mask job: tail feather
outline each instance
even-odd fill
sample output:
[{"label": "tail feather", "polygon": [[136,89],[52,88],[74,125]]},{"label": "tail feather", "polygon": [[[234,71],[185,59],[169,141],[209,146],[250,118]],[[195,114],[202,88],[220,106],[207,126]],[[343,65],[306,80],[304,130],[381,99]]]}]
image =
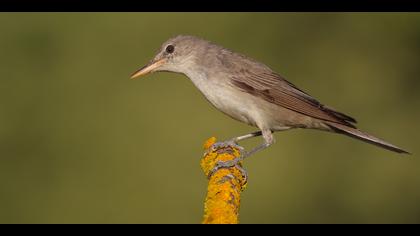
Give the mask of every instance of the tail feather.
[{"label": "tail feather", "polygon": [[[339,112],[335,109],[331,107],[324,105],[322,105],[322,109],[328,113],[338,118],[350,123],[357,123],[356,119],[355,119],[352,117],[343,113]],[[352,127],[355,125],[351,124]]]},{"label": "tail feather", "polygon": [[385,141],[375,137],[371,135],[361,131],[356,128],[349,127],[341,124],[330,122],[325,122],[325,124],[329,126],[331,129],[337,133],[344,134],[350,137],[358,139],[366,142],[386,149],[392,151],[399,153],[403,153],[410,154],[410,153],[396,146]]}]

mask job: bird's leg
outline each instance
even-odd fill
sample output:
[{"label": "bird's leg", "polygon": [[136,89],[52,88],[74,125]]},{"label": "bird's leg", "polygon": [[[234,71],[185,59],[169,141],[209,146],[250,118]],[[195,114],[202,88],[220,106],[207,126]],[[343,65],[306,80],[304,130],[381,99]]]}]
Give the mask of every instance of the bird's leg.
[{"label": "bird's leg", "polygon": [[236,137],[231,139],[231,141],[233,141],[235,143],[251,138],[260,136],[262,135],[262,131],[258,131],[248,134]]},{"label": "bird's leg", "polygon": [[[262,135],[262,131],[258,131],[244,135],[232,138],[226,141],[217,142],[212,145],[210,151],[214,151],[219,149],[228,147],[230,146],[236,148],[241,151],[241,155],[244,148],[238,145],[238,142],[241,141],[254,137],[260,136]],[[207,154],[206,152],[205,156]]]},{"label": "bird's leg", "polygon": [[[212,170],[209,175],[210,176],[218,170],[218,169],[223,168],[237,167],[242,173],[244,177],[246,181],[247,177],[247,173],[240,165],[239,167],[239,162],[252,155],[253,154],[266,148],[273,144],[275,141],[274,137],[271,130],[264,129],[264,130],[237,137],[232,139],[225,142],[221,142],[221,143],[226,144],[232,144],[232,142],[235,146],[239,146],[236,143],[243,140],[262,135],[264,139],[264,143],[256,147],[250,151],[249,152],[241,153],[241,156],[233,160],[225,161],[221,161],[217,162],[215,166]],[[241,152],[243,148],[241,146]]]},{"label": "bird's leg", "polygon": [[267,130],[263,130],[262,133],[264,140],[264,142],[258,146],[252,149],[251,151],[247,152],[246,152],[240,157],[241,159],[242,160],[252,155],[257,152],[262,150],[272,145],[275,141],[274,137],[271,130],[265,131]]},{"label": "bird's leg", "polygon": [[237,142],[245,140],[254,137],[260,136],[262,135],[262,131],[257,131],[252,133],[240,136],[230,139],[226,141],[220,142],[213,144],[210,151],[214,151],[223,148],[231,146],[236,148],[241,152],[241,156],[230,161],[221,161],[217,162],[215,166],[210,172],[208,176],[209,177],[213,175],[216,171],[222,168],[229,168],[234,166],[241,171],[243,178],[244,176],[244,181],[246,182],[248,177],[247,173],[239,164],[239,163],[242,159],[244,148],[238,145]]}]

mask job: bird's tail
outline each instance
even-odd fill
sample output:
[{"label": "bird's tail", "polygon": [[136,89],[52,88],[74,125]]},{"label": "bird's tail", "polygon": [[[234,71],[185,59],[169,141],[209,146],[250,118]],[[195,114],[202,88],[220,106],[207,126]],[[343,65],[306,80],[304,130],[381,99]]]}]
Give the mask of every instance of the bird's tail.
[{"label": "bird's tail", "polygon": [[361,131],[356,128],[349,127],[345,125],[340,124],[331,122],[325,122],[325,124],[331,128],[334,132],[346,135],[350,137],[358,139],[364,141],[368,143],[373,144],[386,149],[399,153],[403,153],[410,154],[410,153],[396,146],[385,141],[375,137],[371,135]]}]

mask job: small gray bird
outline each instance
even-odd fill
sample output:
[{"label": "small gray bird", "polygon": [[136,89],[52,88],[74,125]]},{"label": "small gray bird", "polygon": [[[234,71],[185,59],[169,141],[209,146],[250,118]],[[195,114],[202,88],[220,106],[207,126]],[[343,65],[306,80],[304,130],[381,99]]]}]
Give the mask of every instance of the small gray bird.
[{"label": "small gray bird", "polygon": [[163,44],[155,57],[145,66],[134,73],[131,78],[133,79],[152,72],[161,71],[180,73],[186,75],[202,93],[209,102],[219,110],[231,117],[252,126],[256,126],[260,131],[237,137],[218,145],[231,145],[245,139],[262,135],[264,139],[264,143],[244,154],[242,159],[269,146],[275,142],[272,132],[286,130],[294,128],[307,128],[344,134],[398,153],[409,153],[398,147],[359,130],[355,126],[355,119],[321,103],[311,96],[286,80],[267,66],[241,54],[234,52],[205,40],[192,36],[180,35],[170,39]]}]

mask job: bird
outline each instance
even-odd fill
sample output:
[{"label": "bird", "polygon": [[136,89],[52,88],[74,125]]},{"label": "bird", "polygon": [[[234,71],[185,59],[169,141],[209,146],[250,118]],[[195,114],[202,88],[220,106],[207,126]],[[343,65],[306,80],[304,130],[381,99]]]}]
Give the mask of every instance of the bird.
[{"label": "bird", "polygon": [[[266,65],[240,53],[232,51],[210,41],[192,35],[178,35],[169,39],[161,45],[156,55],[144,66],[133,73],[131,79],[137,78],[153,72],[171,72],[183,74],[188,77],[209,102],[217,109],[236,120],[258,128],[256,132],[243,135],[215,144],[220,146],[235,145],[240,141],[259,136],[263,136],[263,143],[242,155],[241,160],[272,145],[275,141],[273,133],[277,131],[283,131],[297,128],[318,130],[341,134],[364,141],[397,153],[410,153],[401,148],[358,129],[355,125],[357,122],[354,118],[320,102],[306,92],[302,90]],[[223,163],[221,167],[230,167],[238,163]]]}]

